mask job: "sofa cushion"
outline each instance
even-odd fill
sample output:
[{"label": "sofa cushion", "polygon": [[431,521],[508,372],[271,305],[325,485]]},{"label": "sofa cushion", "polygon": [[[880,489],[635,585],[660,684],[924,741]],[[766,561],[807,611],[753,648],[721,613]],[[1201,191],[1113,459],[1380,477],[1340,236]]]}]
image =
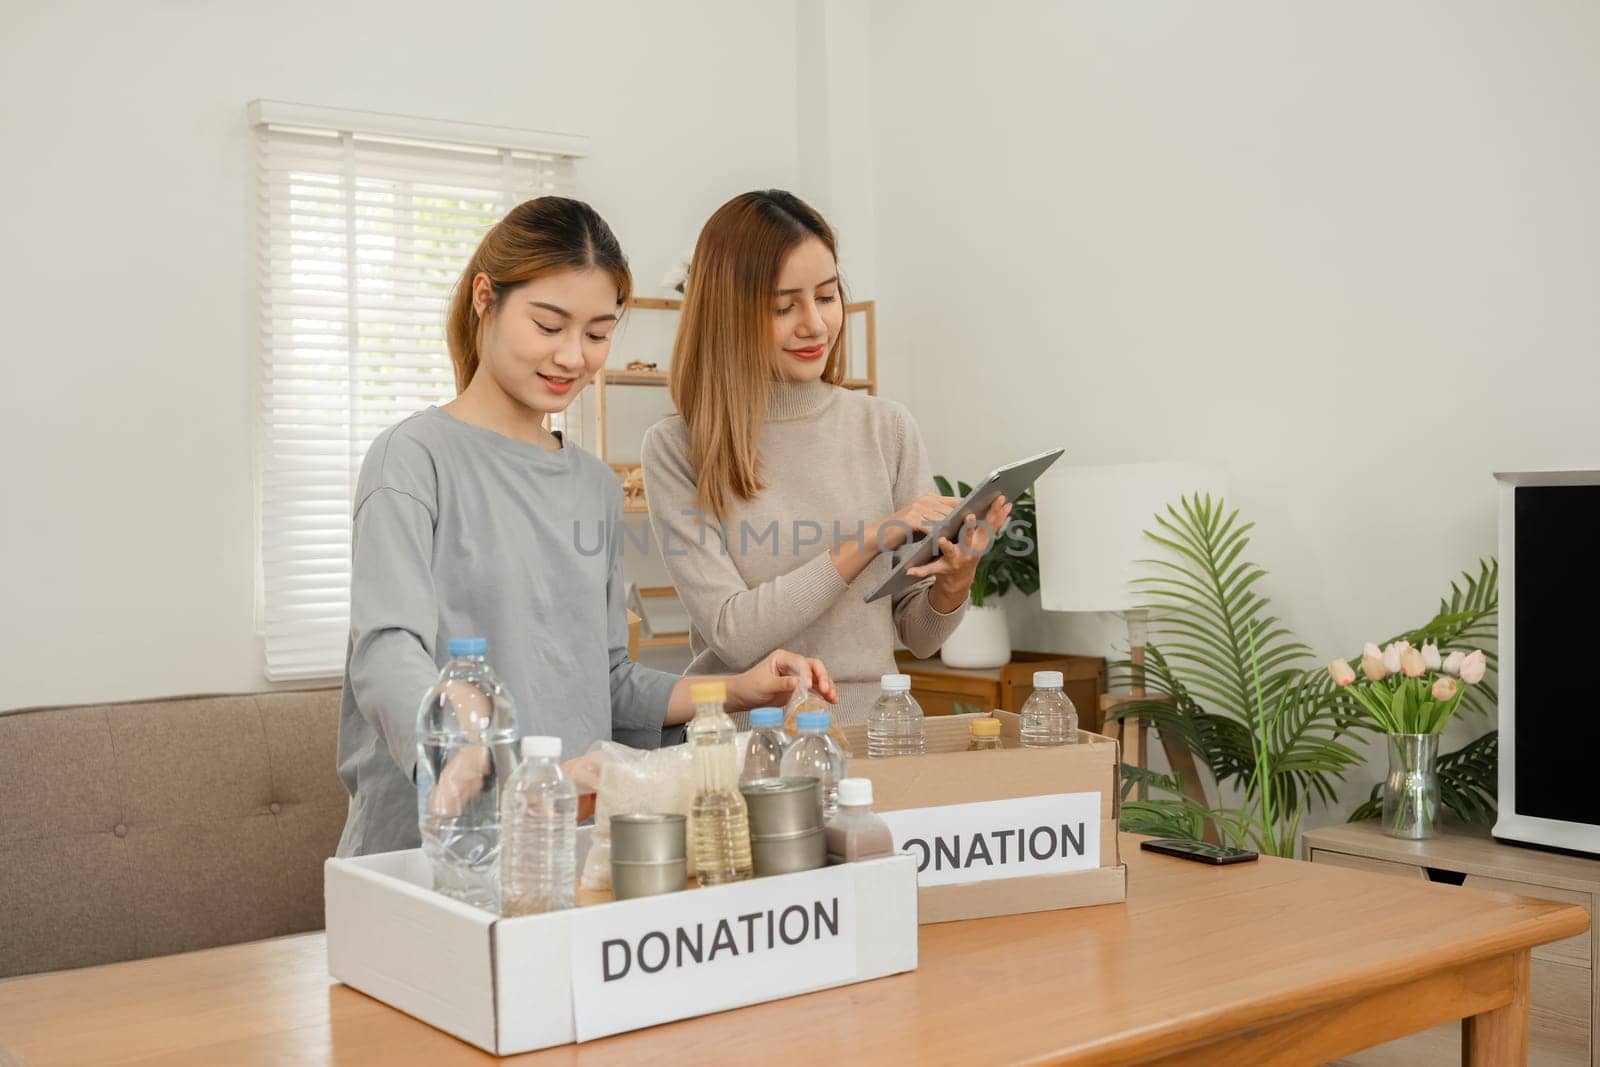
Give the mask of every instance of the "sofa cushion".
[{"label": "sofa cushion", "polygon": [[102,705],[25,709],[0,714],[0,752],[7,753],[8,773],[0,777],[0,940],[0,977],[177,952],[322,928],[322,862],[333,854],[345,819],[347,798],[335,771],[338,688],[224,696],[202,696]]}]

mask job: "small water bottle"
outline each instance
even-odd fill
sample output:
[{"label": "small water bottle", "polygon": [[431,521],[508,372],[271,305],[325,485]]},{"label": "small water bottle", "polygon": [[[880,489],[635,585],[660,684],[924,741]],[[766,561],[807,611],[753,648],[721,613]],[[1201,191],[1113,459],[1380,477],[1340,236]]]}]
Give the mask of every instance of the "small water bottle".
[{"label": "small water bottle", "polygon": [[740,782],[779,777],[781,772],[781,761],[786,741],[782,728],[782,709],[774,707],[764,707],[751,710],[749,717],[751,728]]},{"label": "small water bottle", "polygon": [[908,674],[886,674],[881,677],[882,692],[868,713],[867,730],[869,759],[925,754],[925,727],[923,711],[910,692],[911,683]]},{"label": "small water bottle", "polygon": [[780,767],[782,777],[813,777],[819,779],[824,819],[837,811],[837,783],[843,777],[845,763],[843,754],[828,734],[831,718],[829,712],[801,712],[796,719],[797,735],[784,752]]},{"label": "small water bottle", "polygon": [[575,906],[577,793],[575,784],[562,773],[559,763],[563,743],[559,737],[529,736],[521,740],[521,764],[504,788],[502,801],[501,890],[501,914],[508,917],[569,909]]},{"label": "small water bottle", "polygon": [[1048,748],[1077,743],[1078,716],[1075,707],[1063,690],[1063,676],[1061,671],[1036,671],[1033,677],[1034,690],[1024,703],[1021,713],[1021,743],[1024,748]]},{"label": "small water bottle", "polygon": [[517,717],[508,693],[486,663],[486,641],[482,638],[451,639],[447,647],[451,658],[423,700],[418,713],[416,780],[419,828],[423,851],[431,866],[434,889],[456,899],[492,911],[498,908],[501,786],[517,768]]}]

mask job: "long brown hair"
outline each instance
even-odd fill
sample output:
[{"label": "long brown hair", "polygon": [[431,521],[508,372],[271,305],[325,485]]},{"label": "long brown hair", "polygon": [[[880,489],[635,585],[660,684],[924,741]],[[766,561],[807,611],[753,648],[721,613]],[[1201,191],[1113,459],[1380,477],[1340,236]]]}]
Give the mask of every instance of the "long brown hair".
[{"label": "long brown hair", "polygon": [[[772,299],[785,256],[809,237],[820,239],[837,261],[835,232],[814,209],[785,190],[768,190],[738,195],[718,209],[703,227],[692,255],[684,302],[671,357],[670,395],[689,428],[691,461],[696,474],[700,507],[721,518],[735,499],[750,500],[765,487],[758,468],[757,443],[766,417],[768,392],[776,371],[772,337]],[[846,375],[846,332],[842,329],[827,358],[822,380],[837,385]]]},{"label": "long brown hair", "polygon": [[628,263],[611,228],[587,203],[563,197],[545,196],[522,202],[489,230],[467,264],[454,289],[446,321],[446,336],[459,394],[465,391],[479,365],[481,321],[472,297],[473,281],[479,272],[488,276],[494,296],[494,308],[498,309],[509,292],[528,281],[560,271],[598,269],[607,273],[616,285],[619,308],[631,296],[632,278]]}]

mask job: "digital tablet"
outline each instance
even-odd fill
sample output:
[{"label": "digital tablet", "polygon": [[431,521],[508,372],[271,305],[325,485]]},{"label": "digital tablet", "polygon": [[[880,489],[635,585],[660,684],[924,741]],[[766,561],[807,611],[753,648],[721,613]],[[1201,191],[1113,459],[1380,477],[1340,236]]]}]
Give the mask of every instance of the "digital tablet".
[{"label": "digital tablet", "polygon": [[1002,495],[1013,502],[1033,484],[1039,476],[1064,454],[1064,448],[1057,448],[998,468],[989,474],[938,527],[916,541],[897,562],[889,575],[865,597],[866,602],[872,602],[914,586],[920,579],[906,573],[908,569],[928,563],[936,557],[940,537],[956,541],[966,515],[975,514],[981,520],[996,497]]}]

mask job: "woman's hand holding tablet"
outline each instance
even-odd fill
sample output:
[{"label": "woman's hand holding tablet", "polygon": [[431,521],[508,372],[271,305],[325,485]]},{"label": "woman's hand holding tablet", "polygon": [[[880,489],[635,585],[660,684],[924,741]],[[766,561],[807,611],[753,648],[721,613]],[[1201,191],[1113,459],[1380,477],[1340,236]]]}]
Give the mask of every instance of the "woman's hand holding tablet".
[{"label": "woman's hand holding tablet", "polygon": [[970,591],[978,562],[987,551],[996,532],[1004,528],[1012,511],[1012,504],[1003,496],[997,496],[990,504],[981,522],[975,514],[968,512],[958,535],[959,544],[942,535],[938,541],[938,555],[925,565],[909,567],[905,573],[914,578],[934,577],[935,581],[929,595],[933,607],[945,615],[959,608]]},{"label": "woman's hand holding tablet", "polygon": [[868,532],[881,550],[895,551],[914,535],[921,536],[938,526],[961,502],[960,498],[944,496],[928,492],[878,523]]}]

